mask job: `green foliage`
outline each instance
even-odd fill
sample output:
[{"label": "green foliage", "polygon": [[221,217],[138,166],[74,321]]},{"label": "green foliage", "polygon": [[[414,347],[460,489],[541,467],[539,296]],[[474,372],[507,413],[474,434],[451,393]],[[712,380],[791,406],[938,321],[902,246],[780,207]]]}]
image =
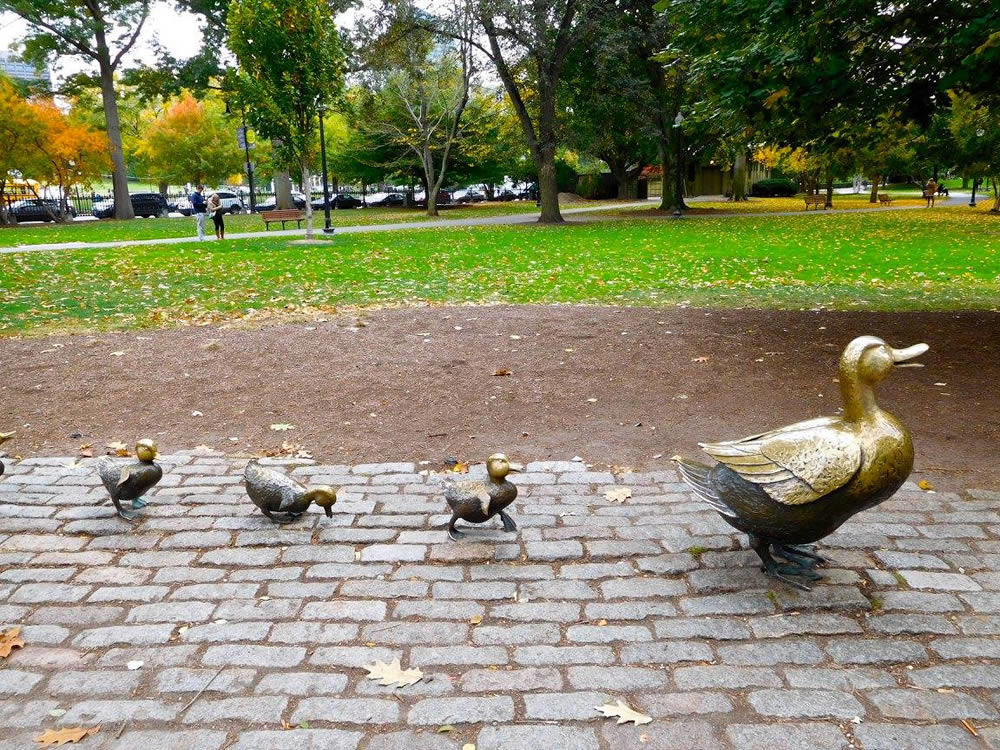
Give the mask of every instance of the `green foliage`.
[{"label": "green foliage", "polygon": [[317,106],[339,102],[343,84],[344,56],[328,5],[321,0],[235,0],[228,9],[229,47],[239,62],[240,72],[230,80],[259,136],[274,141],[276,162],[289,169],[308,165],[313,154],[317,124]]},{"label": "green foliage", "polygon": [[752,187],[751,194],[760,197],[787,197],[794,196],[798,191],[798,185],[792,180],[780,178],[770,178],[755,182]]}]

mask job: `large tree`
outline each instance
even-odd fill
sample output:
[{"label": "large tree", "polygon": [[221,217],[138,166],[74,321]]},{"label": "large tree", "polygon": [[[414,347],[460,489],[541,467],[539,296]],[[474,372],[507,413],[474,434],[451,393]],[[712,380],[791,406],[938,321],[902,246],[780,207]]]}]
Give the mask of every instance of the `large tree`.
[{"label": "large tree", "polygon": [[129,195],[114,76],[139,38],[149,14],[150,0],[0,0],[0,10],[16,13],[30,24],[31,31],[24,41],[25,59],[39,63],[53,55],[78,57],[96,66],[101,91],[111,163],[115,205],[115,218],[126,219],[134,217]]},{"label": "large tree", "polygon": [[34,152],[29,146],[33,134],[38,128],[37,114],[11,80],[0,74],[0,224],[6,224],[12,220],[8,212],[7,190],[18,174],[33,179],[37,161]]},{"label": "large tree", "polygon": [[[228,46],[236,56],[239,64],[239,75],[232,78],[240,100],[257,132],[274,143],[276,159],[288,169],[297,167],[301,173],[303,189],[310,192],[310,165],[315,145],[319,107],[338,100],[342,94],[344,75],[344,56],[328,5],[322,0],[274,0],[264,3],[253,0],[237,0],[230,5],[228,14],[229,36]],[[307,237],[312,237],[312,210],[307,191],[306,212]]]}]

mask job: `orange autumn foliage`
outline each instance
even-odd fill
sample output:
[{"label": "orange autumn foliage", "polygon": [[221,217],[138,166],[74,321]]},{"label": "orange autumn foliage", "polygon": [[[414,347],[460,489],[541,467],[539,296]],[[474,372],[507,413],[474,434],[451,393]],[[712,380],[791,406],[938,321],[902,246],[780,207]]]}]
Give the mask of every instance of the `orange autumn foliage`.
[{"label": "orange autumn foliage", "polygon": [[86,125],[72,122],[51,100],[41,99],[28,102],[34,112],[36,123],[30,138],[31,146],[39,153],[36,178],[43,182],[60,187],[60,194],[66,194],[73,186],[90,184],[94,180],[109,171],[111,167],[106,138],[102,133]]}]

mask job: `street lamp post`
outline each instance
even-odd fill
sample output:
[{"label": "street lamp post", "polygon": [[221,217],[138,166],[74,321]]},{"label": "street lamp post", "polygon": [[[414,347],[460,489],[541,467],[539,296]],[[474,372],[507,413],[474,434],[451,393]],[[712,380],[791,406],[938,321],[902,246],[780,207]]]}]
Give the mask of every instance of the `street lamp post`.
[{"label": "street lamp post", "polygon": [[682,125],[685,119],[682,113],[678,111],[674,120],[673,126],[676,130],[675,139],[676,144],[675,163],[675,209],[673,215],[676,218],[681,218],[682,214],[681,207],[683,206],[684,178],[682,167]]},{"label": "street lamp post", "polygon": [[319,115],[319,132],[321,151],[321,163],[324,203],[324,217],[325,223],[323,232],[329,234],[335,231],[331,226],[330,199],[328,183],[327,160],[325,143],[324,119],[326,108],[325,104],[321,104],[317,107]]},{"label": "street lamp post", "polygon": [[253,166],[250,158],[249,147],[249,143],[247,135],[247,127],[245,113],[245,109],[241,107],[241,117],[243,132],[244,149],[249,190],[250,212],[252,213],[256,212],[255,193]]}]

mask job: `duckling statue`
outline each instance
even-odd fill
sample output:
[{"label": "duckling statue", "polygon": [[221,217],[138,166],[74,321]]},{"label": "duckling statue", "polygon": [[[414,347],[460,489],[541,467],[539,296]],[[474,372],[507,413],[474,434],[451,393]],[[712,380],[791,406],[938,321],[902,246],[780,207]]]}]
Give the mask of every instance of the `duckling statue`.
[{"label": "duckling statue", "polygon": [[505,509],[517,498],[517,487],[506,479],[509,473],[520,471],[512,467],[506,455],[497,452],[487,459],[487,480],[467,480],[451,482],[446,489],[445,498],[453,513],[448,528],[449,537],[454,540],[465,535],[455,528],[456,520],[461,519],[471,523],[483,523],[496,515],[500,516],[505,531],[514,532],[518,527]]},{"label": "duckling statue", "polygon": [[[331,486],[319,485],[308,489],[296,481],[277,471],[260,465],[258,461],[252,460],[247,464],[244,474],[246,489],[250,498],[266,517],[277,522],[286,522],[294,520],[306,512],[310,505],[314,502],[323,509],[328,517],[332,517],[332,507],[336,502],[336,492]],[[281,514],[280,518],[273,514]]]},{"label": "duckling statue", "polygon": [[120,516],[129,521],[135,520],[137,514],[122,508],[121,501],[130,501],[133,509],[139,509],[146,506],[146,502],[141,499],[143,495],[155,486],[163,476],[162,468],[154,461],[157,455],[156,444],[148,438],[136,442],[135,450],[138,461],[122,466],[107,456],[102,456],[97,463],[98,472]]},{"label": "duckling statue", "polygon": [[[15,432],[10,432],[6,433],[0,432],[0,445],[15,436]],[[4,474],[5,470],[5,466],[2,460],[0,460],[0,477]]]},{"label": "duckling statue", "polygon": [[[759,555],[767,575],[808,591],[810,587],[786,576],[794,575],[816,580],[822,577],[813,568],[824,560],[811,544],[829,535],[855,514],[879,504],[894,494],[912,471],[914,452],[910,432],[895,416],[877,407],[874,387],[896,367],[922,365],[907,362],[925,353],[929,347],[923,343],[896,350],[877,337],[863,336],[849,342],[839,362],[839,381],[844,407],[842,416],[817,418],[738,440],[699,444],[703,450],[720,463],[710,466],[675,456],[683,480],[729,524],[749,535],[750,547]],[[779,565],[771,553],[789,562]]]}]

